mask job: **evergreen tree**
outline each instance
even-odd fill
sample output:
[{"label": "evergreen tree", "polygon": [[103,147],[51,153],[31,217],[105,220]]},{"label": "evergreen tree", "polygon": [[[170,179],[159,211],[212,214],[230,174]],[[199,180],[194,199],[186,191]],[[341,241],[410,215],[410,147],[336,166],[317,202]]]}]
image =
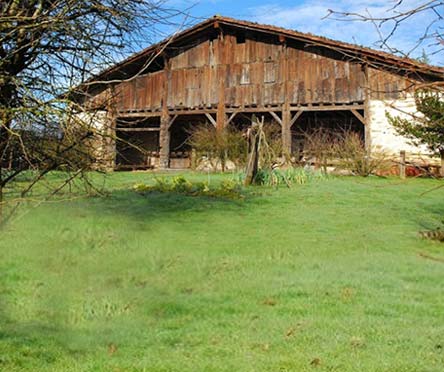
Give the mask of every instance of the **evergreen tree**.
[{"label": "evergreen tree", "polygon": [[408,138],[413,145],[426,145],[431,152],[435,155],[439,155],[441,159],[440,175],[444,178],[444,100],[439,92],[427,90],[429,91],[417,91],[415,94],[415,101],[417,110],[420,115],[415,115],[410,118],[402,118],[398,116],[394,117],[387,113],[388,120],[393,126],[397,133]]}]

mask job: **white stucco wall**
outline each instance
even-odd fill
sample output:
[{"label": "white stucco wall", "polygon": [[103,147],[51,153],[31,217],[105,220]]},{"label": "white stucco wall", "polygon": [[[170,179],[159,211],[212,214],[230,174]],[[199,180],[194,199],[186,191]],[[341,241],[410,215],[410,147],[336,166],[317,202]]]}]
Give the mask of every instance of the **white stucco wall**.
[{"label": "white stucco wall", "polygon": [[99,131],[105,129],[109,126],[109,119],[107,111],[101,110],[102,111],[97,111],[89,112],[85,111],[77,114],[77,117],[82,123],[85,127],[90,128],[93,130]]},{"label": "white stucco wall", "polygon": [[389,122],[386,116],[387,111],[393,116],[405,117],[410,119],[412,117],[407,113],[416,113],[416,107],[414,98],[410,96],[404,99],[392,100],[369,100],[368,109],[370,132],[371,147],[380,149],[397,156],[401,150],[406,151],[407,156],[431,160],[430,153],[425,146],[417,147],[411,144],[408,139],[397,134]]}]

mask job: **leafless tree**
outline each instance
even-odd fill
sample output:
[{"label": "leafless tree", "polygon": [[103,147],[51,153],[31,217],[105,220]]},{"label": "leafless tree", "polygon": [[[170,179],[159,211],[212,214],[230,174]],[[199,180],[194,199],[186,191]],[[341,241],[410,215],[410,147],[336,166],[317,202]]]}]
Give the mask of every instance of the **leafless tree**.
[{"label": "leafless tree", "polygon": [[166,0],[10,0],[0,2],[0,212],[5,202],[4,190],[25,173],[30,176],[28,184],[18,192],[23,196],[51,170],[63,168],[67,175],[63,182],[52,191],[56,192],[82,170],[90,165],[91,158],[87,144],[94,135],[94,117],[88,123],[79,120],[77,108],[67,104],[66,95],[71,87],[78,86],[100,71],[122,59],[160,35],[161,29],[171,33],[178,25],[178,21],[183,22],[183,12],[169,6]]},{"label": "leafless tree", "polygon": [[[409,1],[403,0],[389,0],[387,3],[387,8],[383,15],[376,15],[367,10],[361,13],[349,12],[342,12],[329,9],[326,17],[340,21],[364,22],[373,24],[378,35],[378,43],[380,47],[392,53],[404,56],[409,56],[421,46],[430,48],[430,55],[438,54],[444,51],[444,37],[443,33],[444,19],[444,1],[438,0]],[[392,43],[393,38],[406,30],[401,30],[402,26],[408,22],[417,21],[422,27],[422,31],[420,36],[415,42],[410,50],[401,50]]]}]

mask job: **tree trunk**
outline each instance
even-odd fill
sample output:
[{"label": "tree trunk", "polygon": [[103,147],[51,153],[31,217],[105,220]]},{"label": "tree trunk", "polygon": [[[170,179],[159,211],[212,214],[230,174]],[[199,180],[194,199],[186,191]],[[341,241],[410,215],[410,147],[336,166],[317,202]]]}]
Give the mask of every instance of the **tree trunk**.
[{"label": "tree trunk", "polygon": [[8,157],[7,153],[8,145],[10,145],[10,129],[12,120],[11,109],[11,105],[15,96],[15,87],[3,79],[0,82],[0,226],[3,221],[4,210],[3,206],[4,200],[4,195],[3,193],[5,185],[5,176],[3,168],[7,165]]},{"label": "tree trunk", "polygon": [[2,226],[3,220],[3,199],[4,201],[3,193],[2,176],[2,168],[0,163],[0,227]]},{"label": "tree trunk", "polygon": [[248,138],[248,143],[249,147],[247,163],[246,173],[244,182],[245,186],[251,185],[254,181],[258,170],[259,156],[258,150],[259,148],[259,138],[257,130],[253,127],[249,129]]}]

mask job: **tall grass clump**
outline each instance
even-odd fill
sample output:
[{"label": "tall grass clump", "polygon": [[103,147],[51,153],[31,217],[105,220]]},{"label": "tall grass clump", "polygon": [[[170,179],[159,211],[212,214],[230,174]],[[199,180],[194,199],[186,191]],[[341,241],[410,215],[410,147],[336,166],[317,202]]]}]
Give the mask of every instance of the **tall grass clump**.
[{"label": "tall grass clump", "polygon": [[[327,174],[317,170],[313,170],[309,168],[297,167],[292,167],[285,169],[259,169],[255,177],[253,184],[261,186],[269,186],[273,187],[286,186],[289,188],[295,185],[303,185],[314,181],[327,179],[329,177]],[[240,177],[242,182],[244,176],[243,173]]]}]

